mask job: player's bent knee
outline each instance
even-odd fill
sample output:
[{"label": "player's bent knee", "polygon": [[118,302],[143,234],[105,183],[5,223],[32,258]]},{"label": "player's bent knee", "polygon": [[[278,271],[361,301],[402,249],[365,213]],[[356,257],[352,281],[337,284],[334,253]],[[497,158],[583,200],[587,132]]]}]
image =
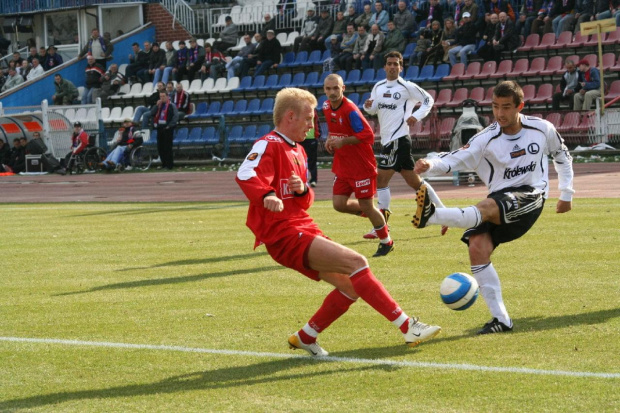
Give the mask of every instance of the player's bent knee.
[{"label": "player's bent knee", "polygon": [[469,239],[469,250],[470,260],[473,265],[487,264],[490,260],[490,257],[494,249],[492,240],[490,234],[486,233],[476,234],[472,235]]}]

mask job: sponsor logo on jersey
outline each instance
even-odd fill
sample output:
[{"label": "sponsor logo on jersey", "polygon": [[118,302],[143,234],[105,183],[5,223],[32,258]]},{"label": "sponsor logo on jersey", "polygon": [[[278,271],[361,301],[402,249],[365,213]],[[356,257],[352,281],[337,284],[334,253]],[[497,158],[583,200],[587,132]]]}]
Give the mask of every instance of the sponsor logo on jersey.
[{"label": "sponsor logo on jersey", "polygon": [[255,152],[254,153],[250,153],[247,157],[246,159],[250,161],[253,161],[258,158],[259,154]]},{"label": "sponsor logo on jersey", "polygon": [[525,149],[520,148],[518,145],[515,145],[510,153],[511,158],[517,158],[526,155]]},{"label": "sponsor logo on jersey", "polygon": [[536,143],[530,143],[527,149],[530,154],[537,154],[540,150],[540,148],[538,144]]},{"label": "sponsor logo on jersey", "polygon": [[323,104],[323,109],[329,109],[330,105],[330,103],[327,99]]},{"label": "sponsor logo on jersey", "polygon": [[282,139],[278,136],[268,135],[264,138],[267,140],[268,140],[276,142],[282,142]]},{"label": "sponsor logo on jersey", "polygon": [[386,98],[391,98],[392,96],[390,92],[387,92],[383,94],[383,97]]},{"label": "sponsor logo on jersey", "polygon": [[401,98],[401,94],[399,92],[395,92],[393,95],[393,97],[395,100],[399,100]]},{"label": "sponsor logo on jersey", "polygon": [[364,179],[366,180],[356,181],[355,184],[356,188],[358,188],[370,185],[370,179]]},{"label": "sponsor logo on jersey", "polygon": [[529,165],[523,166],[517,166],[513,168],[507,168],[505,169],[503,179],[509,179],[514,178],[527,173],[532,172],[535,170],[536,166],[536,162],[532,161]]},{"label": "sponsor logo on jersey", "polygon": [[288,199],[293,198],[293,194],[290,192],[288,184],[288,179],[280,179],[280,191],[281,199]]},{"label": "sponsor logo on jersey", "polygon": [[390,103],[392,104],[379,103],[378,105],[378,109],[383,109],[396,110],[397,108],[396,104]]}]

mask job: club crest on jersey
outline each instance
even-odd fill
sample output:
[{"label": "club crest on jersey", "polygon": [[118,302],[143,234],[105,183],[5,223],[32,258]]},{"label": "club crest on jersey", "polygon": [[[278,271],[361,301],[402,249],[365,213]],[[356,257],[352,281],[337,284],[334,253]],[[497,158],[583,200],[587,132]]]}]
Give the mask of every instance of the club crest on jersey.
[{"label": "club crest on jersey", "polygon": [[268,140],[276,142],[281,142],[282,140],[279,136],[269,135],[268,135],[264,138],[267,140]]},{"label": "club crest on jersey", "polygon": [[250,161],[253,161],[258,158],[259,154],[255,152],[254,153],[250,153],[247,157],[246,159]]},{"label": "club crest on jersey", "polygon": [[395,92],[393,95],[394,100],[399,100],[401,98],[401,94],[399,92]]},{"label": "club crest on jersey", "polygon": [[517,158],[526,155],[526,153],[525,149],[520,148],[518,145],[515,145],[510,153],[511,158]]},{"label": "club crest on jersey", "polygon": [[530,143],[527,149],[530,154],[537,154],[540,150],[540,148],[538,144],[536,143]]},{"label": "club crest on jersey", "polygon": [[301,165],[299,160],[295,157],[293,157],[293,162],[294,164],[299,166]]}]

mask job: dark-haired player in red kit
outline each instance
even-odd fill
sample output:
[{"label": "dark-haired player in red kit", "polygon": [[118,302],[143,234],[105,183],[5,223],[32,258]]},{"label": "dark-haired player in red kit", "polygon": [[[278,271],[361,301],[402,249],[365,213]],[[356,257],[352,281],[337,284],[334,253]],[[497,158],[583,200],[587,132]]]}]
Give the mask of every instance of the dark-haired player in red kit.
[{"label": "dark-haired player in red kit", "polygon": [[406,343],[411,347],[436,336],[442,329],[438,326],[432,326],[420,322],[417,317],[409,317],[402,309],[372,272],[365,257],[350,249],[326,238],[307,212],[315,196],[307,181],[306,153],[300,144],[313,125],[314,109],[317,104],[315,96],[307,91],[295,88],[284,88],[276,96],[273,112],[275,129],[255,142],[250,152],[238,170],[236,181],[250,201],[246,224],[256,236],[255,247],[264,243],[267,251],[274,260],[282,265],[295,270],[315,281],[323,280],[336,288],[326,296],[322,305],[303,328],[288,338],[288,345],[294,349],[302,349],[314,356],[327,356],[328,352],[317,343],[317,336],[345,313],[354,302],[360,297],[401,331]]},{"label": "dark-haired player in red kit", "polygon": [[[334,209],[340,212],[365,216],[370,220],[380,242],[374,257],[385,256],[394,249],[389,233],[386,218],[379,209],[374,206],[374,196],[376,192],[377,165],[372,146],[374,142],[374,132],[356,105],[343,95],[345,88],[342,77],[337,74],[329,74],[324,81],[324,91],[328,99],[323,105],[323,110],[329,133],[325,146],[326,150],[334,155],[332,170],[335,175],[333,190],[333,203]],[[355,199],[351,199],[351,194],[355,194]]]}]

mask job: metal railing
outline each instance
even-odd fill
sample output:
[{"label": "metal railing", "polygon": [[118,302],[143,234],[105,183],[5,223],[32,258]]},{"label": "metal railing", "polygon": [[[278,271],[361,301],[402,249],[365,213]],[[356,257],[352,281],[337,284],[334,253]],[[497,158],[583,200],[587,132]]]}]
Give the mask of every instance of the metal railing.
[{"label": "metal railing", "polygon": [[142,3],[157,2],[156,0],[35,0],[27,1],[5,0],[0,0],[0,15],[6,15],[23,13],[36,12],[64,9],[81,7],[104,4],[117,3],[142,2]]},{"label": "metal railing", "polygon": [[196,21],[196,15],[194,9],[187,3],[183,0],[161,0],[161,4],[172,14],[175,20],[173,20],[173,29],[175,26],[175,21],[178,20],[188,32],[192,34],[192,35],[196,33],[197,26]]}]

